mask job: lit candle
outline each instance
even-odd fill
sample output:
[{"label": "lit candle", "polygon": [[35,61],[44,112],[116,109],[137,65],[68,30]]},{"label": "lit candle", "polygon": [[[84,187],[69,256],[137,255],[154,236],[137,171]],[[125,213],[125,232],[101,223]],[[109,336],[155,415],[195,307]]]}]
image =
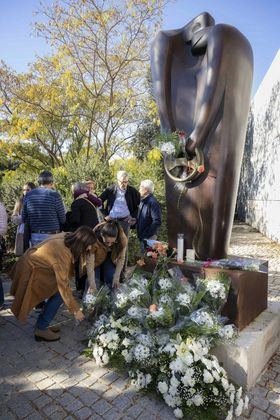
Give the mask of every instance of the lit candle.
[{"label": "lit candle", "polygon": [[183,262],[184,254],[184,234],[177,234],[177,262]]}]

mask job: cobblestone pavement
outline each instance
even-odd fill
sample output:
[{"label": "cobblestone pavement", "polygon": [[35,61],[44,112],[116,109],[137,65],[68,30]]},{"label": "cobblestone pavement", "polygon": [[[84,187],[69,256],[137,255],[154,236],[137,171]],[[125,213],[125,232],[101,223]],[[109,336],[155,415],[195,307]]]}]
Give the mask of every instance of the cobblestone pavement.
[{"label": "cobblestone pavement", "polygon": [[[37,314],[32,313],[25,324],[20,324],[14,317],[9,309],[0,312],[0,420],[19,419],[35,420],[44,419],[94,419],[116,420],[121,419],[155,419],[166,420],[174,418],[172,411],[157,398],[139,393],[129,386],[127,377],[118,374],[110,369],[97,367],[93,361],[84,356],[82,352],[86,345],[86,333],[89,326],[85,321],[78,327],[69,316],[66,309],[62,308],[56,318],[61,327],[61,340],[52,344],[35,342],[33,335],[33,328]],[[270,260],[269,289],[269,299],[280,300],[280,247],[253,229],[243,224],[234,225],[230,254]],[[267,369],[250,393],[251,403],[246,416],[239,419],[280,419],[280,351],[278,351],[271,360]],[[8,293],[10,284],[6,276],[2,276],[8,304],[12,300]]]}]

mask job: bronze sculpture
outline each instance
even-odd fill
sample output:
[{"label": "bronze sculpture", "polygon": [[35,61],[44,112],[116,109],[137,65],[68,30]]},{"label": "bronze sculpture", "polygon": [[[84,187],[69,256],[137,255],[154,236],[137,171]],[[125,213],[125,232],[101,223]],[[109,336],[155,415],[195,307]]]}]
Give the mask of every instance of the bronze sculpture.
[{"label": "bronze sculpture", "polygon": [[[202,13],[186,25],[178,30],[160,31],[153,42],[152,51],[152,74],[154,94],[158,108],[162,132],[167,133],[182,129],[186,134],[185,153],[177,159],[166,159],[165,167],[168,237],[171,246],[176,246],[177,233],[185,233],[185,248],[195,248],[197,256],[201,259],[217,259],[226,257],[228,248],[233,220],[245,138],[253,71],[253,56],[251,47],[247,39],[234,27],[223,24],[215,24],[214,19],[207,13]],[[190,180],[181,176],[178,168],[192,159],[194,155],[203,156],[204,172]]]}]

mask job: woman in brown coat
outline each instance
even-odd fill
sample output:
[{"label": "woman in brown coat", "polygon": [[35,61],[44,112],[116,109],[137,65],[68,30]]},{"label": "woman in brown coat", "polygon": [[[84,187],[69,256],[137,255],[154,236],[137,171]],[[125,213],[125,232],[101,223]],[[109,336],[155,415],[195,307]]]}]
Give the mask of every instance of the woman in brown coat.
[{"label": "woman in brown coat", "polygon": [[97,238],[97,242],[92,248],[87,261],[87,265],[88,285],[90,289],[99,288],[103,283],[111,289],[119,286],[120,277],[125,261],[128,240],[120,224],[116,221],[106,221],[101,223],[94,228]]},{"label": "woman in brown coat", "polygon": [[14,266],[10,274],[12,282],[11,294],[15,296],[12,307],[12,311],[19,320],[25,321],[29,312],[42,300],[48,299],[44,309],[38,318],[35,331],[35,338],[38,342],[42,340],[49,341],[57,341],[60,337],[56,332],[49,327],[52,320],[63,302],[79,321],[83,320],[84,316],[79,307],[78,303],[73,296],[70,286],[70,280],[73,275],[74,262],[81,258],[86,259],[86,257],[97,242],[96,235],[90,227],[82,226],[73,233],[62,233],[55,235],[43,242],[27,250]]}]

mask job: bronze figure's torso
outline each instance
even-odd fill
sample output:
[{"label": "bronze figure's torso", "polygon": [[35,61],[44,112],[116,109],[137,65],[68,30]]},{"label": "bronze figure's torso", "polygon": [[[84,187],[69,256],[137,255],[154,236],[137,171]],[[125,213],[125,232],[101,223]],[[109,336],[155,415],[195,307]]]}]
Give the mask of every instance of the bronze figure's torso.
[{"label": "bronze figure's torso", "polygon": [[166,192],[168,233],[170,245],[175,247],[177,233],[185,233],[185,247],[195,249],[197,256],[201,259],[226,257],[233,220],[244,145],[253,71],[253,56],[249,42],[238,30],[228,25],[221,24],[215,25],[212,17],[208,13],[203,13],[181,29],[170,31],[162,31],[157,35],[152,48],[152,72],[154,93],[158,107],[162,131],[166,133],[182,129],[187,135],[186,152],[194,153],[196,148],[202,151],[204,158],[205,172],[197,179],[183,186],[166,173]]}]

